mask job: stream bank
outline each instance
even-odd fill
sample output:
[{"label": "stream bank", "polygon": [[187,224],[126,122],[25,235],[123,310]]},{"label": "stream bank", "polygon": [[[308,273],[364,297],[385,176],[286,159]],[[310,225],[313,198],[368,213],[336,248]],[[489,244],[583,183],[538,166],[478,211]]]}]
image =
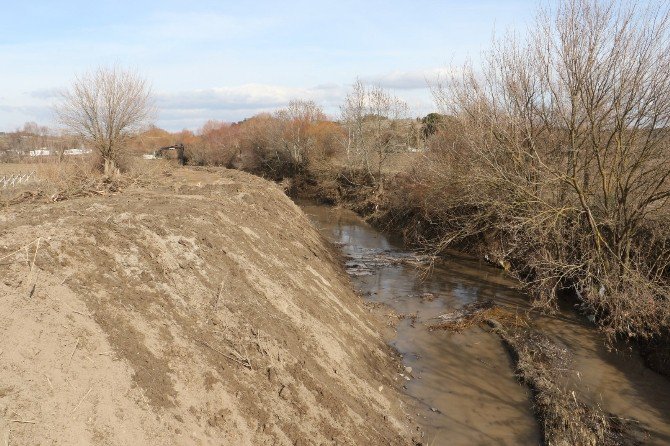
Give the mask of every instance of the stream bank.
[{"label": "stream bank", "polygon": [[[416,403],[416,410],[426,432],[425,444],[541,444],[542,436],[534,416],[530,393],[514,376],[512,361],[497,337],[477,327],[460,333],[429,332],[427,328],[437,316],[473,302],[491,299],[508,310],[525,314],[529,311],[528,300],[514,288],[515,284],[500,270],[464,257],[437,261],[430,275],[424,277],[421,270],[406,260],[413,256],[403,249],[400,240],[385,236],[368,225],[353,212],[303,203],[302,208],[326,237],[340,246],[354,285],[369,301],[386,304],[399,313],[410,316],[399,321],[393,346],[403,355],[405,365],[411,369],[411,376],[398,376],[406,381],[406,390]],[[564,377],[577,388],[581,399],[619,417],[636,420],[649,435],[644,444],[670,444],[670,382],[645,366],[638,352],[630,348],[617,352],[608,351],[600,334],[567,307],[555,315],[533,315],[534,325],[556,344],[570,351],[573,360]]]},{"label": "stream bank", "polygon": [[[533,286],[540,281],[525,280],[541,272],[546,261],[536,259],[535,253],[545,252],[536,239],[521,240],[503,230],[504,224],[496,219],[502,218],[494,208],[489,217],[475,223],[470,213],[482,203],[462,207],[450,205],[447,197],[457,195],[456,191],[431,183],[422,169],[430,166],[417,165],[396,171],[389,171],[380,187],[365,172],[340,170],[328,171],[306,171],[285,180],[287,194],[294,198],[307,199],[330,205],[342,205],[354,211],[375,227],[383,231],[400,235],[406,244],[441,253],[447,238],[449,250],[457,250],[487,261],[520,277],[539,304],[547,303],[547,309],[553,309],[555,292],[549,280],[545,285]],[[621,305],[632,305],[625,312],[618,305],[610,305],[611,299],[584,294],[579,297],[572,284],[580,279],[578,274],[570,278],[570,274],[565,274],[561,293],[569,293],[577,305],[569,310],[589,316],[597,327],[608,336],[607,344],[623,339],[639,351],[648,367],[670,379],[670,333],[666,322],[662,322],[664,311],[660,308],[644,313],[644,308],[636,305],[646,301],[644,290],[632,289],[621,296]],[[619,311],[619,332],[614,333],[612,324]],[[552,297],[546,303],[541,296],[545,294]],[[655,330],[639,329],[643,327],[657,326]],[[531,245],[536,247],[527,250],[522,247]],[[630,300],[625,296],[640,296]]]}]

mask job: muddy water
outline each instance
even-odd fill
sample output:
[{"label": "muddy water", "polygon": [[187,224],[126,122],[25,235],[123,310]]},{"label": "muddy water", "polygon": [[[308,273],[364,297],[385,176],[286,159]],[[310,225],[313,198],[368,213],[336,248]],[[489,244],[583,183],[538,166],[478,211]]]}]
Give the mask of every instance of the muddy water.
[{"label": "muddy water", "polygon": [[[388,304],[401,314],[417,316],[400,321],[393,344],[403,356],[404,365],[413,369],[408,376],[398,376],[415,403],[413,409],[425,430],[425,443],[432,445],[533,445],[541,443],[541,434],[533,413],[530,392],[514,378],[511,361],[497,337],[477,328],[459,334],[440,331],[430,332],[426,327],[439,315],[478,300],[493,299],[500,305],[520,311],[527,311],[526,299],[513,289],[513,284],[500,271],[475,261],[459,257],[438,263],[427,278],[419,269],[405,262],[393,262],[411,255],[396,241],[383,235],[369,226],[352,212],[320,206],[302,205],[303,209],[327,238],[341,246],[354,286],[371,301]],[[565,376],[575,384],[584,398],[621,417],[638,420],[650,433],[647,444],[670,445],[670,381],[645,367],[635,351],[607,352],[598,333],[570,312],[566,311],[554,317],[536,316],[536,324],[544,332],[571,351],[575,359]]]}]

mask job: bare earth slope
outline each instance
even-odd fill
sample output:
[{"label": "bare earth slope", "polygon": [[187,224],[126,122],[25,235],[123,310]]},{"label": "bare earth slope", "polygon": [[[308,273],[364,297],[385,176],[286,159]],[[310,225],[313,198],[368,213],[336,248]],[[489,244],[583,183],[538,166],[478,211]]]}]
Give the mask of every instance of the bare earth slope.
[{"label": "bare earth slope", "polygon": [[411,444],[410,424],[402,410],[393,375],[397,364],[335,259],[306,217],[274,184],[237,171],[198,171],[179,169],[159,187],[130,189],[112,196],[80,198],[56,203],[20,204],[0,211],[0,340],[0,445],[55,444],[154,444],[253,444]]}]

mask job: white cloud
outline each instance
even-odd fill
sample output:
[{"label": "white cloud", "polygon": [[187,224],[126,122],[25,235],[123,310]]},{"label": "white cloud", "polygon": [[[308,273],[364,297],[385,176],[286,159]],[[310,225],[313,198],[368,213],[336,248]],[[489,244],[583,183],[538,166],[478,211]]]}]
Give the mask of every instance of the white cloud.
[{"label": "white cloud", "polygon": [[[326,113],[335,119],[339,114],[339,108],[349,90],[350,85],[333,84],[318,85],[310,88],[305,88],[266,84],[247,84],[234,87],[226,87],[158,94],[157,101],[160,118],[157,125],[172,130],[184,128],[196,129],[209,119],[228,121],[238,121],[262,112],[273,112],[285,106],[293,99],[312,100],[322,107]],[[402,88],[397,95],[407,102],[413,115],[421,116],[436,110],[428,88]]]},{"label": "white cloud", "polygon": [[[299,87],[258,83],[250,83],[236,86],[221,87],[173,92],[169,91],[160,91],[155,94],[158,111],[158,125],[169,130],[179,130],[183,128],[197,129],[210,119],[229,121],[238,121],[262,112],[272,112],[286,106],[293,99],[312,100],[322,107],[327,114],[336,119],[339,114],[339,108],[350,88],[350,84],[327,83],[309,87]],[[447,71],[435,69],[410,72],[396,72],[385,75],[361,78],[365,82],[378,84],[386,88],[397,89],[396,94],[408,103],[413,115],[422,116],[434,109],[429,91],[425,80],[435,78]],[[11,117],[9,130],[25,121],[34,121],[53,126],[51,105],[58,94],[58,88],[46,88],[28,92],[24,95],[30,103],[21,106],[5,104],[0,106],[0,116]]]},{"label": "white cloud", "polygon": [[346,88],[336,84],[327,84],[309,88],[292,87],[267,84],[247,84],[234,87],[224,87],[190,91],[184,91],[177,93],[161,93],[157,95],[157,105],[161,116],[160,123],[176,123],[183,119],[185,124],[193,121],[200,117],[199,125],[207,119],[239,120],[257,113],[276,110],[285,106],[293,99],[312,100],[323,107],[327,113],[335,113],[346,92]]},{"label": "white cloud", "polygon": [[293,99],[304,99],[318,101],[330,101],[336,99],[340,99],[343,93],[343,88],[337,85],[322,85],[310,88],[291,87],[267,84],[246,84],[241,86],[231,87],[223,87],[176,93],[164,93],[158,95],[158,101],[160,106],[168,108],[189,106],[189,108],[206,109],[228,109],[242,106],[265,107],[283,106]]}]

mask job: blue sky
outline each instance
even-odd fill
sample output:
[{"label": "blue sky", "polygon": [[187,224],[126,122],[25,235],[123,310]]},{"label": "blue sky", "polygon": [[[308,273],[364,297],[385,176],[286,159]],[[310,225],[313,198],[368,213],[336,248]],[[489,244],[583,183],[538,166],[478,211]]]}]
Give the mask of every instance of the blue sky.
[{"label": "blue sky", "polygon": [[347,88],[357,78],[386,87],[408,102],[416,116],[432,111],[433,105],[426,81],[471,57],[474,61],[489,44],[492,34],[510,29],[523,30],[532,17],[538,1],[526,0],[416,1],[256,1],[252,2],[153,0],[117,1],[16,1],[0,0],[0,130],[13,130],[27,121],[53,125],[51,109],[58,90],[66,87],[76,74],[105,64],[133,68],[151,81],[158,108],[157,125],[172,130],[200,127],[207,119],[236,121],[253,114],[278,108],[295,98],[313,99],[334,117]]}]

